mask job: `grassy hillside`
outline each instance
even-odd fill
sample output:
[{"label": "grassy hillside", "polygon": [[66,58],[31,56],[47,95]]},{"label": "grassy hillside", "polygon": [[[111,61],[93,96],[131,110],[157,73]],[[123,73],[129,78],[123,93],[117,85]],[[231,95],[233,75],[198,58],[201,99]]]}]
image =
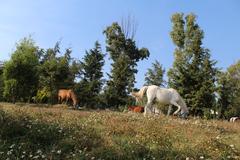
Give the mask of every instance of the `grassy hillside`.
[{"label": "grassy hillside", "polygon": [[193,119],[187,120],[183,120],[172,117],[160,116],[152,116],[145,119],[142,114],[132,113],[125,113],[109,111],[77,111],[69,109],[65,106],[58,105],[54,106],[44,106],[21,104],[16,105],[4,103],[0,103],[0,159],[93,159],[189,159],[240,159],[240,123],[233,124],[226,121],[206,120]]}]

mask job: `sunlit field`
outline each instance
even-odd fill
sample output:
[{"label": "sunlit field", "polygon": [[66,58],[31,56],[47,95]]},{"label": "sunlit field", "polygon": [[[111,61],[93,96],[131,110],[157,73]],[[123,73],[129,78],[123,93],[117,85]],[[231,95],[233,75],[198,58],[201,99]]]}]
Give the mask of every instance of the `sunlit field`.
[{"label": "sunlit field", "polygon": [[106,110],[74,110],[62,105],[54,105],[16,104],[0,103],[0,159],[97,159],[189,159],[240,159],[240,123],[231,123],[227,121],[209,120],[193,119],[183,120],[175,117],[157,116],[143,117],[141,113],[121,112]]}]

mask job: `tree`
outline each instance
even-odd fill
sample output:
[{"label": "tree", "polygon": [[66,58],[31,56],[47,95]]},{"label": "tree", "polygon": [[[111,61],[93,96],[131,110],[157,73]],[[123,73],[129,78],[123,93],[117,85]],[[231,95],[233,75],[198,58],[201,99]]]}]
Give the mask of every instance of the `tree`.
[{"label": "tree", "polygon": [[106,56],[102,53],[100,44],[97,41],[95,44],[95,48],[91,49],[90,51],[86,51],[86,55],[84,56],[83,60],[80,64],[80,76],[81,80],[78,85],[77,87],[77,91],[79,94],[80,104],[88,107],[99,107],[100,101],[100,99],[99,94],[102,88],[103,84],[103,71],[102,71],[104,63],[104,56]]},{"label": "tree", "polygon": [[[72,60],[71,55],[71,49],[69,48],[64,51],[66,52],[62,54],[60,51],[60,42],[57,42],[53,48],[50,48],[45,51],[46,50],[43,50],[41,55],[40,56],[40,62],[41,66],[40,67],[39,88],[38,93],[40,94],[36,96],[38,102],[41,99],[44,99],[51,103],[55,103],[57,99],[57,91],[60,89],[64,88],[69,89],[67,88],[72,89],[74,85],[75,74],[76,69],[73,69],[75,65],[75,63],[73,63],[74,65],[71,65]],[[45,95],[49,97],[44,97],[41,95]],[[38,99],[39,96],[40,99]]]},{"label": "tree", "polygon": [[158,61],[154,61],[156,62],[152,64],[152,69],[148,69],[147,73],[145,75],[145,83],[146,81],[145,85],[152,85],[163,86],[164,84],[163,76],[164,76],[165,71],[162,66]]},{"label": "tree", "polygon": [[3,62],[0,61],[0,101],[3,101],[3,96],[4,86],[3,83],[4,85],[3,76]]},{"label": "tree", "polygon": [[221,118],[229,118],[233,116],[237,116],[240,115],[240,70],[240,60],[236,63],[234,64],[229,67],[226,72],[222,72],[219,77],[218,82],[218,92],[219,96],[218,105],[221,115]]},{"label": "tree", "polygon": [[173,29],[170,34],[174,44],[177,46],[174,53],[175,59],[173,66],[168,72],[169,82],[169,86],[177,89],[180,94],[185,98],[187,104],[190,108],[191,114],[196,115],[203,116],[204,111],[209,111],[210,109],[215,107],[215,96],[216,86],[215,88],[216,76],[219,70],[215,67],[216,61],[212,60],[211,59],[209,50],[202,47],[202,40],[204,36],[204,32],[200,28],[196,22],[196,15],[192,14],[187,15],[184,21],[183,14],[177,13],[172,16]]},{"label": "tree", "polygon": [[[126,36],[122,30],[122,28],[117,24],[119,23],[113,23],[111,26],[107,27],[105,31],[103,32],[106,36],[106,42],[107,44],[106,49],[110,56],[113,62],[111,65],[112,65],[111,76],[109,73],[109,79],[105,92],[107,96],[107,105],[111,106],[115,106],[119,104],[124,104],[128,93],[133,89],[135,81],[135,75],[137,72],[136,65],[137,67],[137,62],[146,58],[150,55],[148,49],[144,48],[139,49],[136,47],[135,40],[130,38],[126,38]],[[117,68],[122,68],[126,72],[123,72]],[[124,82],[120,82],[121,80],[126,81]]]},{"label": "tree", "polygon": [[228,118],[230,117],[226,117],[226,111],[230,109],[229,108],[233,107],[231,106],[232,100],[232,90],[233,86],[232,86],[229,78],[230,78],[227,73],[228,72],[220,72],[218,76],[217,90],[218,98],[217,105],[219,114],[218,117],[221,118]]},{"label": "tree", "polygon": [[109,75],[109,76],[111,80],[107,81],[107,89],[105,93],[106,105],[113,106],[117,106],[124,105],[128,103],[128,96],[126,92],[129,81],[131,81],[131,72],[130,72],[128,67],[129,67],[130,60],[129,59],[126,55],[123,54],[118,58],[116,62],[112,64],[112,72],[111,70],[112,75]]},{"label": "tree", "polygon": [[[27,38],[25,38],[18,43],[16,47],[16,49],[12,55],[10,60],[5,63],[3,71],[4,85],[4,94],[6,99],[10,97],[14,97],[14,100],[27,101],[29,102],[34,95],[36,94],[38,83],[38,66],[39,68],[38,52],[39,50],[35,43],[31,37]],[[14,87],[14,91],[13,93],[13,89]]]}]

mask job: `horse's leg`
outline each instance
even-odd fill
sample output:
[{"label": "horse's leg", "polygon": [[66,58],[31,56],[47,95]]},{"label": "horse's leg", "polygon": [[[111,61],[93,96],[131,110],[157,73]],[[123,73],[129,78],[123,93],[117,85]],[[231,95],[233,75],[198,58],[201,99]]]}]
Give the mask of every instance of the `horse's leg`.
[{"label": "horse's leg", "polygon": [[174,105],[179,108],[173,113],[173,115],[177,115],[180,110],[181,110],[181,106],[177,103],[174,101],[173,101],[170,103]]},{"label": "horse's leg", "polygon": [[61,102],[61,98],[62,97],[58,96],[58,104],[62,103]]},{"label": "horse's leg", "polygon": [[167,116],[169,116],[171,114],[172,110],[172,105],[170,104],[168,109]]},{"label": "horse's leg", "polygon": [[144,116],[148,115],[146,114],[150,112],[151,114],[152,112],[152,103],[154,99],[154,97],[150,95],[147,95],[147,99],[148,99],[146,106],[145,105]]},{"label": "horse's leg", "polygon": [[152,112],[150,108],[151,106],[151,102],[147,102],[146,106],[145,104],[144,112],[144,116],[145,116],[150,112],[151,113]]},{"label": "horse's leg", "polygon": [[65,104],[68,105],[69,98],[67,96]]}]

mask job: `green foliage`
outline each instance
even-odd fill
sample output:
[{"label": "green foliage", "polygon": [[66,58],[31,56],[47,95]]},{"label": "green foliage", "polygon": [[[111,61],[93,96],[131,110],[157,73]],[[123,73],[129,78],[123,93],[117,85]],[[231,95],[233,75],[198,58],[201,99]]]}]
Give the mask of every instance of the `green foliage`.
[{"label": "green foliage", "polygon": [[127,102],[127,89],[128,83],[131,79],[131,76],[128,69],[129,61],[130,61],[128,57],[125,55],[121,55],[116,62],[112,64],[113,70],[112,68],[112,73],[111,77],[109,74],[110,79],[111,80],[107,81],[107,85],[105,94],[106,98],[106,105],[115,106],[125,105]]},{"label": "green foliage", "polygon": [[[11,159],[20,159],[18,158],[27,159],[45,159],[48,154],[52,154],[50,149],[54,150],[54,145],[55,147],[57,143],[60,147],[60,141],[65,138],[64,136],[64,132],[58,125],[54,124],[50,124],[39,122],[35,120],[30,117],[25,116],[15,117],[4,112],[0,114],[1,119],[0,123],[1,127],[0,132],[0,151],[1,149],[0,159],[7,159],[7,157]],[[64,156],[64,151],[62,147],[60,148],[55,148],[56,152],[61,149],[61,155]],[[58,159],[60,158],[60,154],[56,153],[55,158]]]},{"label": "green foliage", "polygon": [[192,115],[196,115],[203,116],[204,110],[208,108],[208,109],[216,107],[215,99],[215,95],[216,87],[215,88],[216,77],[218,70],[215,66],[216,62],[213,60],[211,60],[209,50],[202,47],[203,32],[200,28],[196,22],[196,16],[192,14],[187,15],[183,20],[183,14],[177,13],[172,16],[173,29],[170,34],[174,44],[177,46],[174,53],[175,59],[173,66],[168,72],[169,82],[169,86],[178,90],[179,94],[183,96],[186,101],[187,105],[190,109]]},{"label": "green foliage", "polygon": [[148,69],[147,73],[145,75],[145,83],[146,81],[145,85],[152,85],[163,86],[164,84],[163,76],[164,76],[165,71],[162,66],[158,61],[154,61],[156,62],[152,64],[153,69],[152,67],[152,69]]},{"label": "green foliage", "polygon": [[4,90],[3,94],[4,94],[5,99],[7,99],[7,100],[12,102],[15,103],[16,99],[19,95],[17,93],[18,81],[15,79],[8,79],[10,80],[5,80]]},{"label": "green foliage", "polygon": [[135,75],[137,72],[136,66],[138,61],[146,58],[150,55],[148,49],[144,48],[138,49],[135,43],[135,40],[127,37],[122,30],[118,23],[113,23],[112,25],[107,27],[105,31],[103,32],[106,36],[106,42],[107,44],[106,49],[110,56],[113,61],[112,66],[111,75],[109,75],[109,80],[107,84],[106,91],[105,89],[107,105],[110,106],[125,105],[126,101],[127,94],[133,89],[135,80]]},{"label": "green foliage", "polygon": [[220,118],[229,118],[233,116],[237,116],[240,115],[240,70],[240,60],[235,64],[231,65],[227,70],[226,72],[221,72],[223,73],[219,74],[218,83],[218,93],[219,97],[218,101],[218,105],[221,115],[220,113]]},{"label": "green foliage", "polygon": [[72,63],[74,65],[71,65],[72,60],[71,57],[71,49],[66,49],[64,54],[61,55],[60,48],[60,42],[57,42],[55,46],[52,48],[50,48],[45,51],[43,49],[41,56],[40,55],[40,60],[41,66],[40,64],[39,83],[39,91],[43,90],[51,94],[46,94],[46,96],[50,96],[48,98],[48,102],[51,103],[56,103],[57,97],[56,99],[58,89],[65,88],[73,88],[76,71],[76,66],[77,66],[76,62]]},{"label": "green foliage", "polygon": [[38,55],[38,48],[33,41],[30,36],[29,38],[25,38],[18,43],[14,52],[11,57],[11,59],[4,64],[3,74],[4,82],[6,86],[4,92],[5,92],[5,96],[10,94],[13,92],[9,92],[9,87],[11,88],[13,84],[11,84],[13,78],[17,83],[14,82],[15,88],[16,89],[14,94],[17,95],[16,100],[25,101],[30,101],[32,96],[36,93],[38,82],[38,68],[39,64]]},{"label": "green foliage", "polygon": [[95,44],[95,48],[90,50],[88,53],[86,50],[86,54],[83,59],[83,62],[80,63],[80,73],[81,80],[77,85],[76,90],[79,94],[78,96],[80,100],[81,105],[94,108],[95,107],[100,107],[100,103],[101,105],[99,94],[102,88],[103,84],[103,73],[102,68],[104,64],[104,56],[106,56],[102,53],[100,44],[97,41]]},{"label": "green foliage", "polygon": [[3,83],[4,85],[3,76],[3,64],[0,60],[0,101],[3,101],[3,96],[4,86]]},{"label": "green foliage", "polygon": [[47,103],[47,102],[49,98],[50,96],[51,98],[51,93],[47,87],[42,88],[44,89],[39,89],[37,92],[36,96],[33,97],[33,101],[37,103]]}]

